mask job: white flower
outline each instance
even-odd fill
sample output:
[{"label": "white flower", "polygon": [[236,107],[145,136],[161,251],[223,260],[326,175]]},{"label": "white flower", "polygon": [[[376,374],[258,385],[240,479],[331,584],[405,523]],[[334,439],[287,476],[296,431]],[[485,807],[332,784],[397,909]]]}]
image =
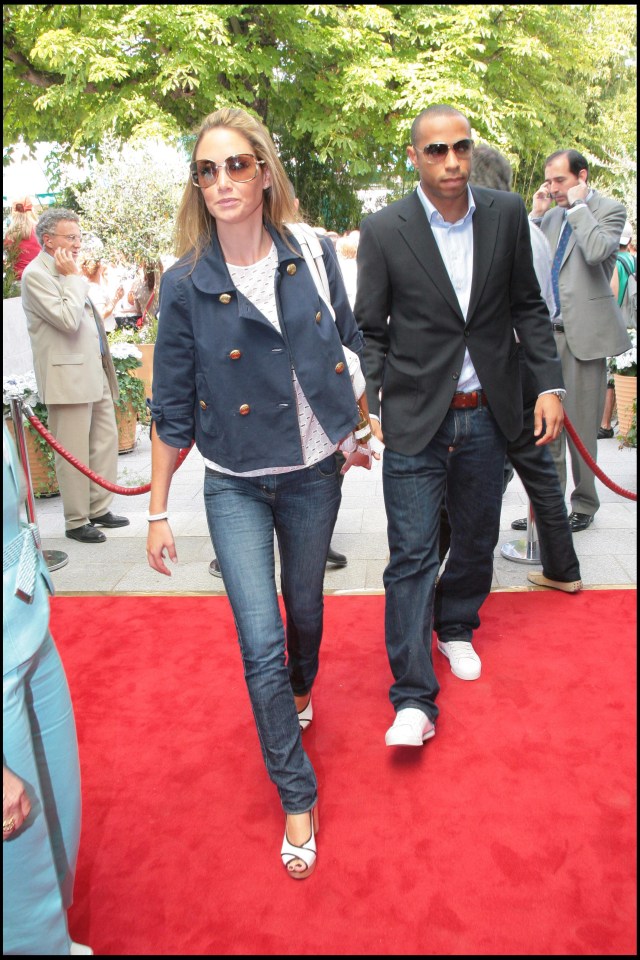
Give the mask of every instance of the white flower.
[{"label": "white flower", "polygon": [[615,357],[614,362],[616,371],[621,372],[630,368],[637,363],[637,335],[636,331],[632,329],[628,331],[632,346],[624,353]]},{"label": "white flower", "polygon": [[3,403],[8,405],[10,398],[21,398],[31,405],[41,402],[38,393],[36,380],[34,371],[31,370],[26,373],[21,375],[11,375],[3,377]]},{"label": "white flower", "polygon": [[111,358],[121,360],[132,358],[142,361],[142,352],[133,344],[121,342],[117,342],[110,345]]}]

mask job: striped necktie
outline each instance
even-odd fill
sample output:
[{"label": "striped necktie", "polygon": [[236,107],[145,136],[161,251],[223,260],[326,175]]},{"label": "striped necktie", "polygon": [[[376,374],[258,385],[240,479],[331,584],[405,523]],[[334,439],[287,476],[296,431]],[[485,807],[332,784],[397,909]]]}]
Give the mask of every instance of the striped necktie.
[{"label": "striped necktie", "polygon": [[572,231],[572,227],[565,216],[563,228],[559,240],[553,261],[551,276],[556,309],[554,317],[558,317],[561,312],[561,308],[559,286],[559,275],[563,257]]}]

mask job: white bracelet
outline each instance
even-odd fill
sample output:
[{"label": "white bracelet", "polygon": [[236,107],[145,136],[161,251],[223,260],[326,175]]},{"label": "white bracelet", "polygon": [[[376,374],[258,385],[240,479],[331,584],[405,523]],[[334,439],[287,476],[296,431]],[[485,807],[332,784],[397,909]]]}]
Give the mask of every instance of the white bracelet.
[{"label": "white bracelet", "polygon": [[168,514],[165,510],[165,512],[157,514],[147,514],[146,518],[148,522],[158,521],[163,520],[168,520]]}]

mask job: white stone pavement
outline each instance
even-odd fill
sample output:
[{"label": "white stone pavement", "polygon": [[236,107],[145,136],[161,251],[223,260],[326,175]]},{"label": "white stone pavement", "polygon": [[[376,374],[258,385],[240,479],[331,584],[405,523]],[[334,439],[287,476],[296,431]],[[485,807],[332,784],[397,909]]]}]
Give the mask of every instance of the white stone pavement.
[{"label": "white stone pavement", "polygon": [[[203,506],[203,461],[195,447],[174,476],[169,503],[172,528],[176,539],[179,561],[169,579],[150,569],[145,559],[148,495],[115,495],[111,510],[131,519],[128,527],[104,531],[108,539],[102,544],[87,545],[65,538],[60,496],[36,500],[36,516],[45,550],[60,551],[67,555],[68,563],[52,573],[58,594],[201,594],[224,593],[223,581],[208,574],[208,565],[213,556]],[[348,472],[343,483],[343,498],[332,542],[334,547],[348,556],[346,568],[327,569],[324,588],[327,593],[383,592],[382,577],[388,555],[380,463],[375,463],[371,471],[353,469]],[[637,503],[612,491],[597,480],[601,506],[591,527],[573,536],[585,587],[637,587]],[[510,529],[511,520],[527,515],[528,499],[516,474],[504,495],[499,543],[495,553],[493,590],[537,590],[526,580],[529,570],[539,570],[541,566],[511,561],[501,556],[500,547],[525,536]],[[598,441],[598,465],[611,480],[624,490],[637,492],[637,469],[636,448],[620,448],[616,439]],[[149,483],[151,466],[149,430],[139,427],[135,450],[119,457],[119,484],[130,488]]]}]

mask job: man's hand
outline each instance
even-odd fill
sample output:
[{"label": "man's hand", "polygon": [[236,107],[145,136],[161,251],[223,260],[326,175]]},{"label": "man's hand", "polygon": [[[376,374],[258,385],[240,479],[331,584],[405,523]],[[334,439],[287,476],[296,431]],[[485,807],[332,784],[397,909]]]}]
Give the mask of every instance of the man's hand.
[{"label": "man's hand", "polygon": [[548,183],[544,182],[533,197],[532,216],[536,218],[542,218],[544,215],[551,207],[552,199],[548,189]]},{"label": "man's hand", "polygon": [[72,275],[82,275],[82,271],[71,253],[60,247],[54,251],[54,259],[58,273],[63,276]]},{"label": "man's hand", "polygon": [[[561,401],[554,393],[546,393],[539,396],[534,409],[534,436],[541,438],[536,441],[536,445],[545,445],[556,439],[562,431],[564,418],[564,413]],[[540,436],[544,428],[544,434]]]},{"label": "man's hand", "polygon": [[586,200],[589,191],[589,187],[585,181],[580,181],[579,183],[570,188],[567,192],[567,202],[569,206],[577,200]]}]

